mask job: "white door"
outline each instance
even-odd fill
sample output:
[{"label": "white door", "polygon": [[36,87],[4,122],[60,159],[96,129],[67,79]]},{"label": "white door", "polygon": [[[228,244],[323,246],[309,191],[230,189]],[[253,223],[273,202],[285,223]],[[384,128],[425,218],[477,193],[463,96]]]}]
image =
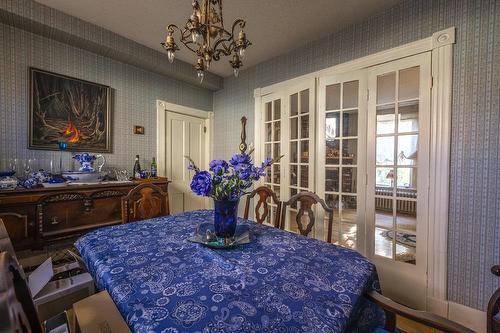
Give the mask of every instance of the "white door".
[{"label": "white door", "polygon": [[166,173],[168,178],[171,182],[169,185],[169,195],[171,212],[175,213],[205,208],[207,201],[204,197],[197,196],[191,192],[190,185],[194,172],[187,169],[188,161],[184,156],[190,156],[199,168],[205,169],[206,154],[205,143],[206,138],[205,127],[205,120],[200,118],[185,115],[173,112],[167,112],[166,119]]},{"label": "white door", "polygon": [[[255,161],[257,164],[267,158],[277,158],[283,154],[282,140],[283,134],[283,130],[282,121],[284,109],[284,101],[281,94],[270,94],[262,98],[262,107],[263,113],[261,117],[262,124],[261,127],[261,137],[264,138],[260,149],[261,153],[259,157],[261,161]],[[262,184],[269,187],[275,192],[280,200],[283,196],[283,189],[281,185],[283,176],[282,171],[283,160],[268,168]],[[269,198],[268,203],[271,208],[266,221],[269,225],[274,225],[274,218],[277,207]],[[257,203],[254,199],[254,205]]]},{"label": "white door", "polygon": [[366,218],[367,224],[367,256],[376,264],[383,293],[396,301],[417,308],[425,309],[427,278],[427,233],[429,146],[431,69],[431,56],[429,52],[369,68],[368,74],[369,98],[368,102],[367,185]]},{"label": "white door", "polygon": [[[286,92],[283,133],[283,140],[284,144],[283,151],[284,178],[282,182],[284,191],[283,196],[286,200],[300,192],[307,191],[315,192],[314,170],[315,156],[315,79],[307,79],[300,83],[289,87]],[[299,233],[298,225],[296,221],[297,215],[297,210],[300,209],[300,203],[293,205],[287,208],[286,215],[281,217],[286,222],[285,229],[292,232]],[[321,223],[316,223],[309,237],[316,237],[321,238],[322,233],[321,228]],[[323,211],[314,207],[316,209],[315,216],[319,216]],[[304,217],[304,224],[309,223],[308,219]]]},{"label": "white door", "polygon": [[[334,208],[334,214],[332,242],[349,248],[356,249],[361,253],[365,254],[365,202],[366,144],[367,92],[366,83],[366,70],[320,78],[318,87],[319,91],[318,116],[318,132],[317,185],[318,195],[324,199],[329,206]],[[328,229],[326,216],[323,229],[325,236]]]}]

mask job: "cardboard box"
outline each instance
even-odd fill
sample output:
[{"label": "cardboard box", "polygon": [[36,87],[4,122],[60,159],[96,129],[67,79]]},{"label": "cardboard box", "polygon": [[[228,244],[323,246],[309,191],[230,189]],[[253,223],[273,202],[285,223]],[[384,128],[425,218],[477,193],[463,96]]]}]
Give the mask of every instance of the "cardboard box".
[{"label": "cardboard box", "polygon": [[73,306],[76,324],[76,332],[87,333],[124,333],[131,332],[129,328],[107,291],[102,291],[75,303]]},{"label": "cardboard box", "polygon": [[94,283],[90,273],[80,273],[70,274],[66,277],[51,281],[55,274],[64,274],[64,272],[70,273],[79,267],[79,263],[75,262],[53,268],[51,258],[49,258],[30,274],[28,278],[28,283],[38,314],[40,320],[44,321],[64,311],[72,308],[73,303],[82,299],[94,293]]},{"label": "cardboard box", "polygon": [[91,295],[94,294],[94,283],[90,273],[83,273],[74,276],[58,280],[52,281],[46,284],[33,300],[38,312],[40,320],[45,320],[61,312],[72,308],[74,303]]}]

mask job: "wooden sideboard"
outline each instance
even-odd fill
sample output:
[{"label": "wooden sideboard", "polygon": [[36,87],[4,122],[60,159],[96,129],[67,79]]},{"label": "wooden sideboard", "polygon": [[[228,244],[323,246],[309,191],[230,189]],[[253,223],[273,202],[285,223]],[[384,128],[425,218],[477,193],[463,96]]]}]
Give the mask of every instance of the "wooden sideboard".
[{"label": "wooden sideboard", "polygon": [[121,223],[121,198],[137,185],[148,181],[159,186],[163,191],[168,192],[168,181],[164,178],[153,179],[136,181],[126,183],[110,182],[105,184],[85,185],[71,185],[61,188],[51,188],[19,189],[0,192],[0,217],[4,222],[10,237],[16,250],[35,249],[40,249],[46,244],[70,237],[76,237],[92,229]]}]

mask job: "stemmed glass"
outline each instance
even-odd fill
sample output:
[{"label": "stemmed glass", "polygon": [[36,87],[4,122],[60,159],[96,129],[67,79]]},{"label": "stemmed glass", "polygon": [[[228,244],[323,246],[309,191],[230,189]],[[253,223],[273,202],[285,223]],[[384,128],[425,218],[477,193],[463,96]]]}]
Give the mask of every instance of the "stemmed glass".
[{"label": "stemmed glass", "polygon": [[23,162],[23,166],[24,176],[27,177],[28,177],[31,172],[32,164],[32,160],[30,159],[25,159]]}]

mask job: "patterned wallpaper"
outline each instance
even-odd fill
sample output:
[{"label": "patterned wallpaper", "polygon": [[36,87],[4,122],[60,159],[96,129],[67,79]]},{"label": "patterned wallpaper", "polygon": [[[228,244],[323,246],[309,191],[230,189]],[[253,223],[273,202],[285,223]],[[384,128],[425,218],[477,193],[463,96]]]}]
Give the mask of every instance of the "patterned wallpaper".
[{"label": "patterned wallpaper", "polygon": [[[213,92],[151,72],[59,42],[8,25],[0,24],[0,159],[17,157],[21,159],[34,158],[41,160],[44,167],[50,163],[49,159],[59,160],[59,153],[27,149],[28,79],[28,67],[31,66],[110,86],[112,90],[113,101],[112,114],[112,143],[113,153],[105,155],[110,166],[132,169],[135,155],[140,153],[142,166],[148,166],[156,151],[156,100],[161,99],[169,102],[206,110],[212,110]],[[133,125],[141,125],[145,127],[145,135],[133,135]],[[64,153],[65,166],[69,166],[71,162],[70,153]]]},{"label": "patterned wallpaper", "polygon": [[500,280],[489,272],[490,266],[500,263],[500,153],[500,1],[490,0],[406,0],[399,5],[323,39],[311,42],[297,50],[270,60],[240,73],[239,78],[225,78],[224,89],[215,93],[214,101],[215,123],[215,157],[226,158],[238,148],[240,130],[239,121],[242,114],[248,118],[249,142],[253,140],[254,103],[253,92],[255,88],[265,86],[430,36],[434,32],[453,26],[457,28],[456,44],[454,50],[454,73],[452,111],[452,140],[449,236],[448,291],[450,300],[474,308],[485,310],[489,298],[500,285]]}]

